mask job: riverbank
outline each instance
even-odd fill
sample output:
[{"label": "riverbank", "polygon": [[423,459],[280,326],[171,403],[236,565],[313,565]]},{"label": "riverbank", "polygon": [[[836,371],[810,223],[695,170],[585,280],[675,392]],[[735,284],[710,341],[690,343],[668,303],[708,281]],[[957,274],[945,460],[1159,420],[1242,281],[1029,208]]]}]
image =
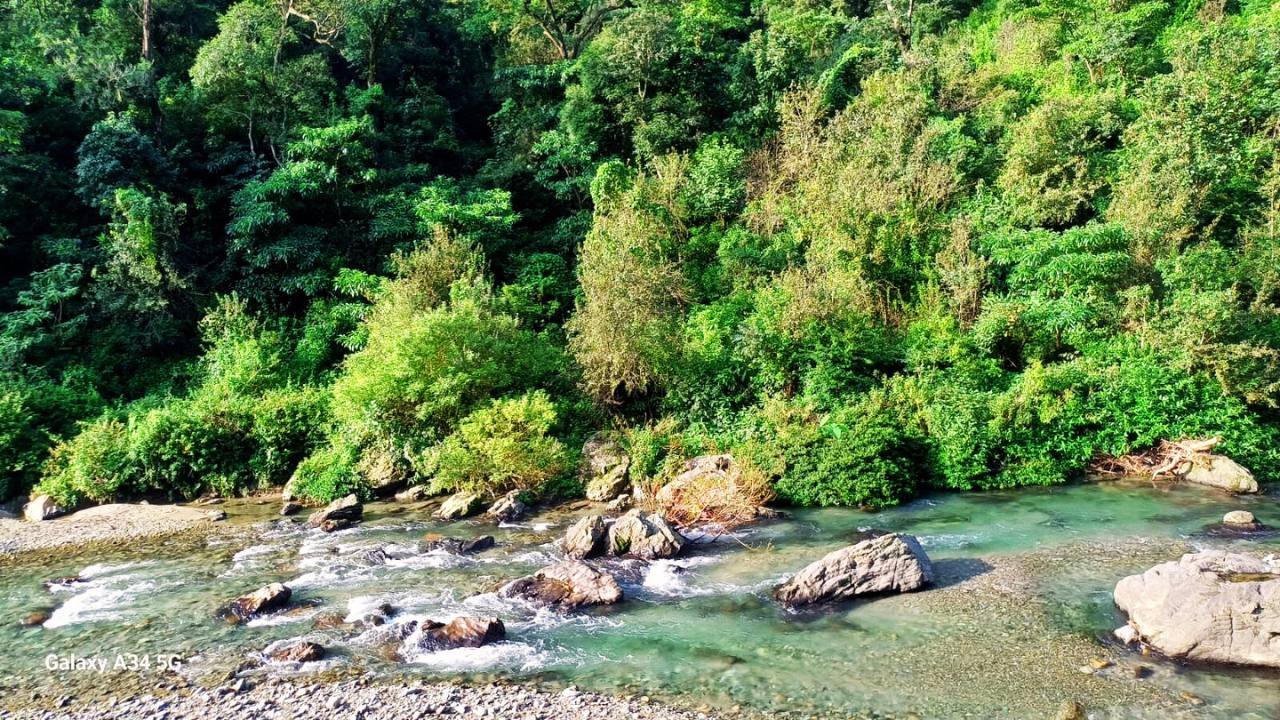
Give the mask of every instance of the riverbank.
[{"label": "riverbank", "polygon": [[328,720],[337,717],[367,720],[403,720],[446,716],[460,718],[498,718],[502,720],[708,720],[713,716],[700,712],[686,712],[651,702],[646,698],[619,698],[569,689],[556,693],[509,685],[465,686],[449,683],[412,682],[408,684],[357,680],[335,683],[300,682],[273,680],[235,692],[194,688],[180,694],[114,698],[82,708],[70,707],[21,711],[7,716],[19,720],[130,720],[141,718],[166,718],[170,720],[242,720],[246,718],[288,718],[292,720]]},{"label": "riverbank", "polygon": [[58,518],[37,522],[15,519],[0,519],[0,556],[98,545],[103,546],[122,545],[145,540],[156,540],[183,534],[205,534],[216,531],[221,511],[214,507],[134,504],[110,504],[92,507]]}]

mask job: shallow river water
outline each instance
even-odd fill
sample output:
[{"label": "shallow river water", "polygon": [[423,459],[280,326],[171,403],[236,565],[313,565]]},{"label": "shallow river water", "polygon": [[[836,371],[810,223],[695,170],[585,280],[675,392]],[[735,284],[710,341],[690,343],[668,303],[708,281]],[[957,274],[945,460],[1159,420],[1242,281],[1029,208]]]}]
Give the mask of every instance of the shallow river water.
[{"label": "shallow river water", "polygon": [[[805,510],[732,536],[701,536],[681,559],[652,563],[613,561],[628,599],[604,611],[565,615],[498,598],[492,588],[560,558],[555,542],[575,516],[552,512],[502,528],[480,522],[436,524],[423,512],[371,505],[361,526],[327,536],[246,506],[230,508],[238,531],[212,536],[199,544],[165,543],[129,550],[70,555],[0,569],[0,676],[25,686],[57,681],[62,671],[45,669],[46,658],[105,658],[113,666],[118,654],[182,657],[182,673],[208,683],[275,642],[304,636],[331,648],[329,660],[300,667],[272,663],[249,673],[310,673],[351,670],[485,680],[499,678],[653,697],[683,705],[770,715],[784,711],[820,717],[1043,718],[1068,699],[1082,701],[1095,718],[1280,718],[1280,672],[1188,667],[1116,646],[1109,632],[1121,622],[1109,594],[1117,579],[1196,548],[1229,547],[1280,553],[1280,537],[1223,538],[1206,531],[1228,510],[1245,507],[1271,526],[1280,525],[1280,497],[1238,499],[1193,487],[1158,489],[1140,484],[1109,483],[995,493],[940,495],[874,514],[845,509]],[[938,568],[938,583],[928,591],[794,613],[781,609],[769,599],[774,584],[824,553],[855,541],[869,528],[917,535]],[[509,639],[496,645],[390,659],[369,633],[312,628],[317,615],[336,612],[353,620],[385,602],[397,609],[392,623],[469,614],[497,615],[505,621]],[[222,602],[275,580],[293,588],[293,610],[234,627],[213,618]],[[429,531],[459,536],[494,534],[498,547],[471,557],[420,551],[417,542]],[[41,608],[52,612],[43,628],[20,628],[21,618]],[[71,574],[82,581],[46,590],[42,581]],[[1114,664],[1094,673],[1089,662],[1104,659]],[[101,675],[106,695],[113,674]]]}]

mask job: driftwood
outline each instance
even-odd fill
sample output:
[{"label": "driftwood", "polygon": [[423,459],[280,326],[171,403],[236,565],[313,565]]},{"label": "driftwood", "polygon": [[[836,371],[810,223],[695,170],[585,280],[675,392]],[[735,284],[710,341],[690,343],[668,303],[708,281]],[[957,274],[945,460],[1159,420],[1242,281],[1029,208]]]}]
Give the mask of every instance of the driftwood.
[{"label": "driftwood", "polygon": [[1221,438],[1215,437],[1204,439],[1188,439],[1174,442],[1162,441],[1146,451],[1117,457],[1105,456],[1095,459],[1087,469],[1090,474],[1117,477],[1147,477],[1152,480],[1163,479],[1175,480],[1186,474],[1198,457],[1207,455],[1221,442]]}]

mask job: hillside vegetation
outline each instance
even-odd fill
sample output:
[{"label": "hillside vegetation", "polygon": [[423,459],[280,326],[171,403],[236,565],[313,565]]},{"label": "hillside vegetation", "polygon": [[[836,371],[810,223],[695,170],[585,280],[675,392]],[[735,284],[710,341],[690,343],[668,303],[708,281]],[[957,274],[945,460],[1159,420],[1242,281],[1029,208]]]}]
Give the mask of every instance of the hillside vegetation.
[{"label": "hillside vegetation", "polygon": [[1280,5],[1266,0],[544,0],[1,0],[0,22],[0,497],[41,490],[70,505],[133,497],[238,493],[287,482],[317,501],[407,481],[443,489],[576,495],[577,450],[593,431],[611,430],[630,450],[633,474],[658,477],[697,453],[730,452],[788,503],[884,507],[931,488],[966,490],[1068,482],[1097,457],[1147,449],[1163,439],[1221,436],[1221,449],[1270,481],[1280,470]]}]

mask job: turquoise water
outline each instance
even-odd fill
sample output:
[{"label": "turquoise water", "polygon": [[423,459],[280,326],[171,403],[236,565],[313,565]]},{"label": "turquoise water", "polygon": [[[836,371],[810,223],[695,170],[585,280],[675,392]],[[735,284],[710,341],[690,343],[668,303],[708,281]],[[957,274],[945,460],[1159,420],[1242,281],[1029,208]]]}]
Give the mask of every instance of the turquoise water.
[{"label": "turquoise water", "polygon": [[[64,674],[43,668],[44,657],[180,656],[184,674],[206,683],[278,641],[305,636],[331,648],[331,659],[302,668],[271,663],[248,674],[354,670],[477,679],[501,678],[655,697],[687,705],[769,714],[788,709],[828,717],[1045,717],[1067,698],[1083,701],[1095,717],[1280,718],[1280,673],[1186,667],[1114,646],[1108,632],[1121,622],[1109,594],[1117,579],[1194,548],[1233,546],[1261,552],[1280,552],[1280,538],[1223,539],[1203,532],[1228,510],[1246,507],[1270,525],[1280,526],[1277,498],[1236,499],[1198,488],[1158,489],[1141,485],[1111,483],[1009,492],[936,496],[876,515],[847,509],[805,510],[732,536],[701,536],[684,558],[647,565],[634,561],[612,561],[629,599],[615,608],[567,616],[499,598],[490,591],[500,583],[559,559],[554,544],[574,515],[553,512],[501,529],[481,522],[438,524],[417,513],[372,506],[362,527],[326,536],[289,521],[257,521],[195,548],[169,545],[6,568],[0,598],[0,675],[28,683],[55,682]],[[775,583],[826,552],[855,541],[868,529],[903,531],[918,536],[938,568],[939,583],[925,592],[793,614],[768,599]],[[420,654],[402,646],[400,660],[389,659],[379,637],[387,631],[313,630],[315,617],[333,611],[353,620],[385,602],[397,609],[392,622],[470,614],[498,615],[506,623],[509,641],[482,648]],[[213,618],[220,603],[274,580],[293,587],[293,611],[232,627]],[[498,548],[472,557],[420,552],[416,542],[427,532],[496,535]],[[44,628],[21,628],[18,621],[37,608],[53,611]],[[78,574],[83,582],[49,591],[42,580]],[[1116,663],[1095,675],[1081,670],[1097,657]]]}]

